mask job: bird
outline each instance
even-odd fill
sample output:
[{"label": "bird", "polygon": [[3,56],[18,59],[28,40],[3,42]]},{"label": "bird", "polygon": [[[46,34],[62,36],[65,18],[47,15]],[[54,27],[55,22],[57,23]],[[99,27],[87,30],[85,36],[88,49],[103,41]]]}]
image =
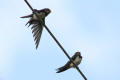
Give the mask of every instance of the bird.
[{"label": "bird", "polygon": [[[75,68],[75,65],[70,61],[68,61],[65,65],[59,68],[58,68],[56,73],[59,73],[67,70],[71,68]],[[76,52],[71,58],[76,65],[79,65],[81,63],[82,57],[80,52]]]},{"label": "bird", "polygon": [[[29,24],[28,27],[32,25],[31,29],[33,34],[34,39],[36,47],[37,50],[39,44],[42,33],[43,29],[43,27],[45,24],[45,19],[48,15],[49,13],[50,15],[51,11],[49,8],[45,8],[40,10],[34,9],[32,14],[26,16],[20,17],[23,18],[30,18],[28,22],[27,21],[26,25]],[[36,15],[37,13],[37,17]]]}]

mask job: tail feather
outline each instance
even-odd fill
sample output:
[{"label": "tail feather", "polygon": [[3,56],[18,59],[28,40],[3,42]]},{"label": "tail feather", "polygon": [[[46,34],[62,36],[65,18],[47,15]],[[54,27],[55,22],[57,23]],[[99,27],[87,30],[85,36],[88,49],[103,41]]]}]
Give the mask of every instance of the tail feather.
[{"label": "tail feather", "polygon": [[32,17],[33,14],[30,14],[30,15],[19,17],[22,18],[27,18]]},{"label": "tail feather", "polygon": [[28,23],[29,24],[28,27],[32,24],[33,20],[31,18],[25,25],[25,27]]},{"label": "tail feather", "polygon": [[56,73],[59,73],[64,71],[70,68],[69,66],[64,66],[59,68],[58,68]]}]

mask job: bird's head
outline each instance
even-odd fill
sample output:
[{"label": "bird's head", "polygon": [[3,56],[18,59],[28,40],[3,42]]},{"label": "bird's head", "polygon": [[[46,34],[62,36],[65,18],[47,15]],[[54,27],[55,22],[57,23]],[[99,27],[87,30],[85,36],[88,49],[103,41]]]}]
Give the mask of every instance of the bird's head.
[{"label": "bird's head", "polygon": [[45,8],[40,11],[45,12],[46,16],[50,13],[51,13],[51,10],[49,8]]},{"label": "bird's head", "polygon": [[49,16],[47,15],[52,12],[51,11],[49,8],[45,8],[40,10],[34,9],[34,11],[32,12],[42,13],[40,12],[45,13],[45,16]]},{"label": "bird's head", "polygon": [[44,11],[48,14],[52,11],[48,8],[45,8]]},{"label": "bird's head", "polygon": [[80,52],[76,52],[76,55],[81,55],[81,53]]}]

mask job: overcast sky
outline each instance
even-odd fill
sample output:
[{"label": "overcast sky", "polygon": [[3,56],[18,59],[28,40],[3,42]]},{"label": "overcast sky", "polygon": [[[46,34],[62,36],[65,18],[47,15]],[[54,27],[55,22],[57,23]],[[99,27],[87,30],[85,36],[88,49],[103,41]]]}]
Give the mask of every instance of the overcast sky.
[{"label": "overcast sky", "polygon": [[[76,51],[80,51],[83,57],[83,59],[79,67],[89,80],[120,80],[120,43],[120,0],[29,0],[30,4],[35,8],[39,9],[46,8],[50,8],[52,12],[46,19],[46,24],[48,27],[60,42],[65,49],[71,57]],[[0,32],[0,80],[84,80],[78,72],[74,69],[70,69],[62,73],[57,74],[56,71],[57,68],[63,66],[68,60],[68,59],[61,50],[45,29],[44,28],[39,46],[37,50],[35,48],[35,43],[30,28],[27,28],[25,25],[28,19],[21,19],[20,17],[31,13],[31,11],[28,7],[24,2],[24,0],[2,0],[0,3],[0,25],[1,23]]]}]

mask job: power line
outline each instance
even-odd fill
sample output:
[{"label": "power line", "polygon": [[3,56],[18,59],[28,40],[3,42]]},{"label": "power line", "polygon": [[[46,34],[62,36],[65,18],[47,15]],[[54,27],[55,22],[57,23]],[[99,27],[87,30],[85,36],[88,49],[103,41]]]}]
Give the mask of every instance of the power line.
[{"label": "power line", "polygon": [[[66,51],[55,37],[49,29],[42,21],[42,20],[39,19],[39,22],[43,25],[44,25],[45,28],[48,32],[58,45],[64,53],[68,58],[74,65],[77,70],[82,76],[85,80],[87,80],[87,79],[80,69],[78,67],[73,61],[70,57]],[[29,7],[35,15],[39,18],[39,17],[35,11],[34,13],[34,10],[30,4],[29,4],[27,0],[24,0]]]}]

